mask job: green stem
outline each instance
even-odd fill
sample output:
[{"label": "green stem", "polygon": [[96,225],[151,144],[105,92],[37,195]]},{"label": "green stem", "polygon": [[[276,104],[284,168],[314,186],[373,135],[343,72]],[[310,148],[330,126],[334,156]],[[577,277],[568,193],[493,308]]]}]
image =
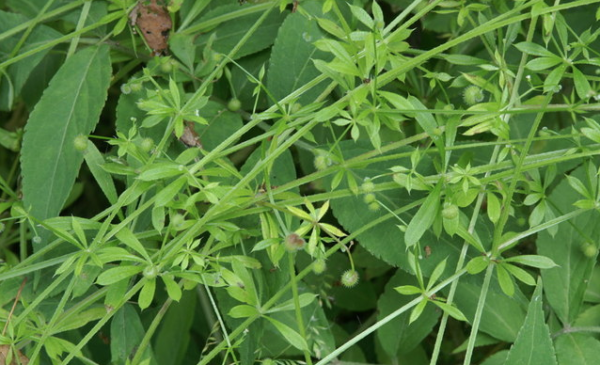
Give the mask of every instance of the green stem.
[{"label": "green stem", "polygon": [[142,357],[146,349],[150,342],[150,340],[154,334],[162,320],[166,314],[168,309],[174,300],[169,297],[163,304],[146,331],[139,346],[136,350],[135,355],[131,363],[134,364],[139,364]]},{"label": "green stem", "polygon": [[78,0],[70,3],[49,13],[45,14],[39,18],[32,19],[6,31],[0,34],[0,42],[9,37],[31,27],[33,28],[37,24],[50,19],[54,17],[70,11],[78,7],[85,2],[90,0]]},{"label": "green stem", "polygon": [[145,282],[144,280],[139,280],[123,297],[120,302],[115,306],[115,309],[111,310],[92,327],[88,332],[79,342],[72,351],[71,350],[59,365],[67,365],[86,344],[100,331],[103,326],[107,324],[110,319],[114,316],[118,310],[116,308],[120,308],[136,294],[142,287]]},{"label": "green stem", "polygon": [[[84,26],[92,4],[92,1],[88,1],[84,3],[78,22],[76,26],[76,31],[80,31]],[[70,44],[66,57],[67,59],[75,53],[80,38],[80,34],[78,34],[72,38]]]},{"label": "green stem", "polygon": [[[297,283],[298,279],[295,272],[295,262],[294,257],[295,253],[289,252],[287,255],[290,275],[292,292],[295,306],[295,310],[296,320],[300,333],[300,334],[307,344],[308,344],[305,327],[302,314],[302,310],[300,304],[298,291],[298,287]],[[312,365],[312,360],[310,352],[308,348],[304,348],[303,351],[305,359],[307,365]]]},{"label": "green stem", "polygon": [[485,304],[486,299],[494,268],[494,265],[488,265],[482,286],[477,306],[476,312],[474,318],[470,335],[463,364],[466,365],[471,365],[471,358],[475,347],[475,343]]}]

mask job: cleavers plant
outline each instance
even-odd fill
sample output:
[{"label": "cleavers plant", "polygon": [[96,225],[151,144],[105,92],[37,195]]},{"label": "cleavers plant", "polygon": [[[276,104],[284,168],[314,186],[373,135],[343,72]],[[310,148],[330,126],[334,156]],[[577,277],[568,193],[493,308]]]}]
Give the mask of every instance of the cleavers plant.
[{"label": "cleavers plant", "polygon": [[592,364],[599,356],[600,270],[597,264],[600,210],[599,0],[554,1],[328,0],[6,0],[0,2],[0,320],[0,364],[297,364],[362,363],[385,364]]}]

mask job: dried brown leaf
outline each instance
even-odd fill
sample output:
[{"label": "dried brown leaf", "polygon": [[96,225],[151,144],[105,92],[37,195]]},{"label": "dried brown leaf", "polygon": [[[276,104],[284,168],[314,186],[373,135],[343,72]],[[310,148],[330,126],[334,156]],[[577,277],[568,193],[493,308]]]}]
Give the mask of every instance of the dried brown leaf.
[{"label": "dried brown leaf", "polygon": [[[6,362],[8,356],[10,358],[11,347],[8,345],[0,345],[0,365],[8,365]],[[18,350],[17,349],[17,354],[19,358],[19,362],[18,363],[14,357],[14,353],[12,356],[12,360],[9,365],[16,365],[20,364],[22,365],[26,365],[29,363],[29,359],[23,354]]]},{"label": "dried brown leaf", "polygon": [[138,26],[149,47],[157,54],[162,53],[168,46],[167,42],[169,33],[172,27],[172,22],[169,14],[163,5],[155,0],[146,1],[140,0],[129,16],[131,23]]}]

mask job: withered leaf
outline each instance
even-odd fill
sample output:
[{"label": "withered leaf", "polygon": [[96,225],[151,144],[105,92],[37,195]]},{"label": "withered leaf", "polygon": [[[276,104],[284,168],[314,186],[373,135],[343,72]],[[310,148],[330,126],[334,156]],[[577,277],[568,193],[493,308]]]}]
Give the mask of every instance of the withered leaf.
[{"label": "withered leaf", "polygon": [[[14,357],[14,353],[13,356],[12,361],[8,364],[6,362],[8,356],[9,358],[9,354],[11,351],[11,347],[8,345],[0,345],[0,365],[12,365],[17,365],[18,363]],[[19,363],[23,365],[27,365],[29,363],[29,359],[23,354],[19,351],[17,349],[17,354],[19,358]]]},{"label": "withered leaf", "polygon": [[189,147],[197,147],[202,148],[202,144],[198,135],[194,128],[194,122],[186,121],[183,133],[179,139],[184,144]]},{"label": "withered leaf", "polygon": [[172,22],[169,14],[161,2],[156,2],[159,0],[139,0],[137,5],[132,11],[129,16],[131,23],[137,25],[140,29],[144,38],[151,49],[157,54],[162,53],[168,46],[167,42],[169,33],[172,27]]}]

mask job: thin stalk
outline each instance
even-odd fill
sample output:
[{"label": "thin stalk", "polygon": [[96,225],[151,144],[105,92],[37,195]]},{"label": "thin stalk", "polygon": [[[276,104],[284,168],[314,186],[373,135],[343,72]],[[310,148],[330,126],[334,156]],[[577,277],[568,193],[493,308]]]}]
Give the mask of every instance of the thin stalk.
[{"label": "thin stalk", "polygon": [[[303,339],[308,343],[307,339],[306,332],[302,315],[302,310],[300,305],[299,298],[297,280],[298,280],[295,273],[295,262],[294,257],[295,253],[288,252],[288,261],[292,291],[294,301],[296,320],[300,333]],[[307,365],[312,365],[312,360],[310,352],[308,348],[304,348],[303,351],[305,360]]]},{"label": "thin stalk", "polygon": [[279,5],[275,2],[265,2],[257,5],[248,7],[244,7],[239,10],[230,12],[210,19],[206,21],[196,24],[178,32],[180,34],[184,34],[199,33],[204,32],[217,26],[222,23],[240,18],[249,15],[262,12],[264,11],[268,12],[274,8],[274,6]]},{"label": "thin stalk", "polygon": [[494,265],[489,265],[486,270],[486,272],[482,286],[477,306],[467,347],[465,357],[463,364],[466,365],[471,365],[471,358],[475,347],[475,343],[485,304],[486,299],[494,268]]},{"label": "thin stalk", "polygon": [[149,344],[151,339],[168,310],[173,301],[170,296],[163,304],[146,331],[139,346],[136,350],[135,355],[131,363],[134,364],[139,364],[142,357],[146,349]]},{"label": "thin stalk", "polygon": [[45,343],[46,339],[52,335],[52,329],[59,319],[68,300],[71,295],[74,286],[76,282],[76,277],[72,277],[72,278],[64,292],[61,299],[55,309],[54,313],[52,317],[38,341],[31,356],[30,355],[30,360],[32,363],[36,363],[36,359]]},{"label": "thin stalk", "polygon": [[[544,113],[539,113],[534,121],[529,133],[527,140],[522,150],[513,172],[514,176],[508,189],[505,204],[511,204],[513,196],[516,190],[517,185],[520,180],[520,176],[529,150],[532,144],[532,140],[536,133],[543,117]],[[510,210],[504,208],[501,212],[500,218],[494,229],[494,235],[492,243],[492,255],[496,256],[499,252],[497,247],[501,244],[500,239],[509,216]],[[545,104],[549,103],[552,97],[552,93],[548,93],[544,100]]]},{"label": "thin stalk", "polygon": [[70,11],[78,7],[85,2],[90,0],[79,0],[69,3],[62,7],[50,12],[45,14],[39,18],[32,19],[6,31],[0,34],[0,42],[5,39],[24,30],[37,24],[50,19],[54,17]]},{"label": "thin stalk", "polygon": [[[67,365],[85,345],[89,342],[114,315],[118,310],[115,309],[110,311],[93,326],[90,330],[68,354],[59,365]],[[128,301],[143,287],[144,281],[140,280],[128,291],[117,305],[116,308],[120,308]]]},{"label": "thin stalk", "polygon": [[40,46],[8,59],[0,64],[0,69],[3,69],[28,57],[46,49],[53,47],[58,44],[62,43],[82,34],[92,30],[116,20],[121,16],[118,14],[114,13],[106,16],[96,23],[53,40],[44,43]]},{"label": "thin stalk", "polygon": [[[335,350],[314,365],[324,365],[330,363],[339,355],[363,339],[400,315],[406,312],[424,300],[428,300],[422,295],[420,296],[388,315],[359,334]],[[440,283],[425,294],[429,297],[436,293],[456,280],[467,271],[463,269]]]},{"label": "thin stalk", "polygon": [[[78,31],[82,29],[84,25],[90,10],[92,3],[91,1],[87,1],[83,5],[79,19],[75,29]],[[80,38],[80,34],[78,34],[73,38],[71,40],[70,45],[66,55],[67,59],[75,53]]]}]

